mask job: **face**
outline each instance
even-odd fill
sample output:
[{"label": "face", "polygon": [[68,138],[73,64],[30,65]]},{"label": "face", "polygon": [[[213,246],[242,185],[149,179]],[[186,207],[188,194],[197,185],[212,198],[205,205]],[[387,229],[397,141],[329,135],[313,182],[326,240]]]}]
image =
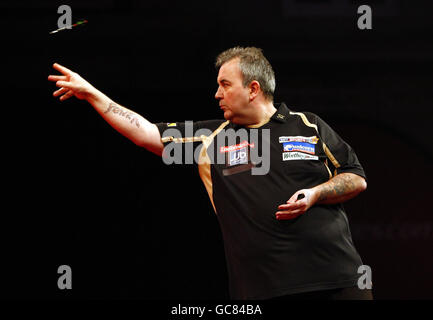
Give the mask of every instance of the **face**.
[{"label": "face", "polygon": [[249,104],[250,100],[249,95],[249,88],[243,86],[242,82],[243,78],[239,66],[239,59],[237,58],[224,63],[220,68],[217,80],[218,84],[218,89],[214,97],[219,101],[220,108],[223,110],[225,119],[238,124],[244,124],[247,122],[249,111]]}]

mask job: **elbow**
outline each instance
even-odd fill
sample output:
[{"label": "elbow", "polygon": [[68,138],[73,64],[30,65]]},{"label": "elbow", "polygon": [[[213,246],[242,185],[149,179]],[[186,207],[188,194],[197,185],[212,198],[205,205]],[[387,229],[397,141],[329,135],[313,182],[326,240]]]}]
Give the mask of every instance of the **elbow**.
[{"label": "elbow", "polygon": [[359,194],[367,189],[367,183],[365,178],[361,176],[354,174],[350,174],[351,181],[352,187],[352,192],[354,195],[355,196]]},{"label": "elbow", "polygon": [[359,192],[362,192],[366,190],[367,188],[367,184],[366,180],[362,177],[360,177],[359,186]]},{"label": "elbow", "polygon": [[153,142],[148,140],[150,139],[135,139],[131,141],[137,146],[141,148],[143,148],[161,157],[163,156],[163,152],[164,146],[162,143],[163,142],[157,141],[160,143],[151,143]]}]

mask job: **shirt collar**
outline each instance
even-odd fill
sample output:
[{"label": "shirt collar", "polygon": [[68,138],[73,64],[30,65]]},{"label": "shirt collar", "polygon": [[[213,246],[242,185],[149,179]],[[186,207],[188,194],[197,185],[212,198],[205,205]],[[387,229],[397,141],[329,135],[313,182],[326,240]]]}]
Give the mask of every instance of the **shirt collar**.
[{"label": "shirt collar", "polygon": [[[268,122],[272,120],[274,120],[281,123],[285,123],[287,120],[290,111],[284,102],[280,102],[282,103],[274,103],[274,107],[275,106],[277,110],[270,119],[271,120],[266,121],[266,123]],[[245,126],[243,126],[230,122],[230,127],[237,129]],[[265,123],[263,123],[259,126],[263,126]]]},{"label": "shirt collar", "polygon": [[277,110],[270,119],[283,123],[285,123],[289,114],[289,110],[285,103],[283,102],[281,103],[276,103],[274,104],[277,109]]}]

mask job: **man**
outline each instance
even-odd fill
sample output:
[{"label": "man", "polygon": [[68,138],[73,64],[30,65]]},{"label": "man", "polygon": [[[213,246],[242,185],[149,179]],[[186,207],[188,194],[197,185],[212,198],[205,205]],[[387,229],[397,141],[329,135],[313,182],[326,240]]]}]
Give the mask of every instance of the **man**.
[{"label": "man", "polygon": [[[322,119],[311,113],[292,112],[284,103],[274,104],[275,77],[271,65],[258,48],[251,47],[245,48],[236,47],[220,53],[215,64],[218,68],[218,89],[215,95],[224,114],[225,120],[200,121],[193,124],[192,131],[183,123],[163,123],[153,124],[136,113],[118,105],[75,73],[57,64],[53,66],[63,75],[50,75],[48,80],[55,81],[59,89],[53,93],[63,101],[73,96],[87,100],[111,126],[138,145],[159,155],[170,156],[164,150],[164,145],[200,143],[198,169],[220,223],[227,262],[231,298],[238,299],[301,298],[339,299],[372,299],[371,291],[357,289],[358,268],[363,264],[353,244],[346,215],[341,203],[350,199],[366,189],[365,175],[354,151]],[[268,162],[268,170],[255,175],[253,170],[260,167],[253,154],[262,154],[262,167]],[[216,155],[225,161],[214,161]],[[237,137],[233,140],[228,132]]]}]

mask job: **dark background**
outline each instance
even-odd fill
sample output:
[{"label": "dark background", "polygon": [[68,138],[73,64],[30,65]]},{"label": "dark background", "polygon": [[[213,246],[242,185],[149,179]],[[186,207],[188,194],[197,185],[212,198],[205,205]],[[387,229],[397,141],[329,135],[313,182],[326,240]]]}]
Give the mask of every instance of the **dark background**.
[{"label": "dark background", "polygon": [[[51,64],[57,62],[75,71],[114,100],[155,122],[214,119],[223,117],[214,98],[217,73],[213,65],[217,53],[236,45],[261,47],[274,68],[277,81],[275,102],[285,101],[294,111],[313,111],[331,125],[355,150],[368,176],[368,190],[346,204],[354,242],[365,263],[372,268],[375,299],[433,299],[432,211],[433,148],[431,143],[433,47],[433,4],[403,1],[294,1],[152,1],[114,0],[95,3],[84,1],[1,1],[0,26],[2,31],[3,83],[2,88],[3,182],[1,222],[1,296],[6,298],[55,299],[81,298],[162,299],[228,299],[226,267],[219,225],[197,171],[193,166],[166,166],[157,156],[137,147],[106,124],[87,103],[74,98],[62,103],[51,96],[56,86],[47,80],[48,74],[57,74]],[[72,7],[73,23],[82,17],[89,21],[88,25],[50,35],[49,31],[57,29],[57,7],[65,3]],[[371,5],[373,15],[373,30],[357,29],[357,7],[363,4]],[[57,268],[64,264],[72,267],[73,290],[57,289]]]}]

